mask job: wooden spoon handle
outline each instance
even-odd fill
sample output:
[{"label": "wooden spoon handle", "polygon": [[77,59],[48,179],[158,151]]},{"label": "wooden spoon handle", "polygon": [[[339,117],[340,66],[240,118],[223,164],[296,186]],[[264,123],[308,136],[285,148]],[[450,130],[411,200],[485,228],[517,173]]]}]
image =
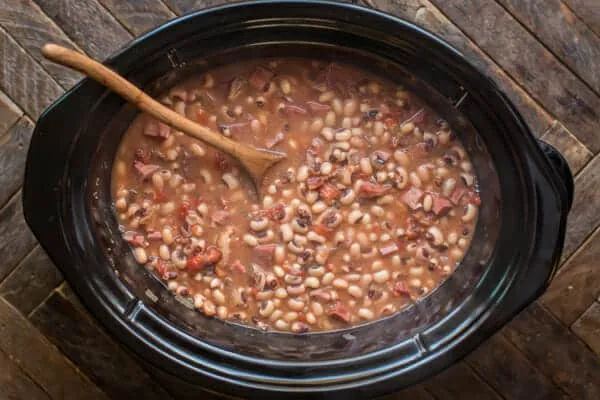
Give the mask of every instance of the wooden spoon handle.
[{"label": "wooden spoon handle", "polygon": [[174,128],[206,142],[234,156],[244,163],[251,173],[259,175],[265,171],[258,172],[262,168],[260,160],[270,159],[273,163],[283,157],[280,153],[261,150],[238,143],[190,120],[170,109],[155,100],[133,84],[118,74],[102,64],[80,53],[49,42],[42,47],[42,54],[52,61],[79,71],[85,74],[121,96],[135,105],[140,109]]}]

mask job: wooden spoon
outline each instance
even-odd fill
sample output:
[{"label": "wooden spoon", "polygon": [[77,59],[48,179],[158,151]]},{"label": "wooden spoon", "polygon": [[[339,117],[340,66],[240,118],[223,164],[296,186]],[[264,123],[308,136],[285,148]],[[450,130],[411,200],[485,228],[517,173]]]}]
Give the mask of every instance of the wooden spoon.
[{"label": "wooden spoon", "polygon": [[80,53],[49,42],[43,46],[41,50],[44,57],[54,62],[79,71],[93,79],[135,105],[140,110],[147,113],[175,129],[181,131],[190,136],[201,140],[236,158],[246,169],[253,179],[255,187],[258,192],[266,171],[277,162],[286,157],[286,154],[263,149],[259,149],[239,143],[194,122],[175,112],[157,101],[120,75],[102,64]]}]

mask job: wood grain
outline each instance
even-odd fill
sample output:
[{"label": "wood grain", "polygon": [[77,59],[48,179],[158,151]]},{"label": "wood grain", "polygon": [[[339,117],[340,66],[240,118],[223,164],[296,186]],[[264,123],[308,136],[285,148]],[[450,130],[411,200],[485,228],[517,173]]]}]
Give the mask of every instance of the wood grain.
[{"label": "wood grain", "polygon": [[4,400],[51,400],[49,396],[30,379],[7,355],[0,351],[0,398]]},{"label": "wood grain", "polygon": [[11,356],[16,363],[22,368],[54,399],[75,400],[84,399],[97,400],[107,400],[106,396],[74,367],[55,347],[51,345],[33,325],[15,309],[3,299],[0,298],[0,349]]},{"label": "wood grain", "polygon": [[26,224],[23,215],[21,191],[12,197],[9,201],[0,211],[0,261],[0,281],[2,281],[31,250],[36,245],[36,240]]},{"label": "wood grain", "polygon": [[424,387],[437,398],[446,400],[456,399],[465,400],[502,399],[499,395],[475,374],[471,368],[465,362],[459,362],[432,378],[423,383]]},{"label": "wood grain", "polygon": [[54,42],[70,48],[78,48],[66,35],[33,1],[13,0],[3,0],[3,5],[0,9],[0,24],[29,54],[33,58],[40,63],[43,67],[63,88],[67,89],[74,85],[81,77],[80,74],[44,59],[39,52],[40,47],[47,42]]},{"label": "wood grain", "polygon": [[0,138],[0,206],[4,204],[18,189],[21,185],[24,174],[24,169],[27,151],[33,130],[33,124],[28,118],[24,117],[19,120],[9,131],[6,135]]},{"label": "wood grain", "polygon": [[542,135],[541,139],[550,144],[560,151],[567,161],[573,175],[576,175],[581,169],[593,156],[591,152],[563,125],[559,121],[555,120],[547,131]]},{"label": "wood grain", "polygon": [[504,330],[506,337],[530,360],[568,394],[574,399],[583,400],[594,400],[600,398],[600,368],[598,368],[598,360],[592,352],[577,340],[571,332],[554,318],[537,303],[533,303],[513,320]]},{"label": "wood grain", "polygon": [[20,110],[16,104],[4,93],[0,90],[0,137],[4,135],[24,113]]},{"label": "wood grain", "polygon": [[35,0],[42,10],[60,26],[78,46],[91,56],[101,60],[105,59],[134,37],[103,7],[95,0],[63,0],[59,1],[51,0]]},{"label": "wood grain", "polygon": [[96,384],[112,398],[120,399],[135,396],[146,400],[171,398],[167,393],[151,380],[147,373],[115,342],[100,329],[97,325],[56,290],[29,316],[33,323]]},{"label": "wood grain", "polygon": [[541,299],[542,304],[566,326],[570,326],[594,301],[600,293],[600,269],[598,265],[600,258],[600,227],[591,236],[561,269]]},{"label": "wood grain", "polygon": [[563,62],[571,68],[574,72],[594,89],[596,93],[600,93],[600,75],[596,73],[595,68],[589,68],[600,60],[600,38],[588,27],[567,7],[559,0],[498,0],[505,8],[525,26]]},{"label": "wood grain", "polygon": [[554,56],[497,3],[493,0],[431,0],[436,5],[510,75],[522,85],[547,110],[558,118],[585,145],[594,153],[600,150],[600,137],[598,133],[600,117],[600,98]]},{"label": "wood grain", "polygon": [[37,246],[26,257],[0,285],[0,295],[23,314],[27,315],[37,307],[63,280],[63,276],[48,257],[44,250]]},{"label": "wood grain", "polygon": [[596,0],[561,0],[565,4],[581,19],[598,35],[600,36],[600,3]]},{"label": "wood grain", "polygon": [[594,302],[590,307],[571,327],[574,333],[594,351],[596,355],[600,356],[600,303]]},{"label": "wood grain", "polygon": [[455,25],[447,18],[431,3],[427,0],[370,0],[369,3],[373,5],[379,10],[387,12],[423,27],[438,35],[464,54],[467,59],[493,80],[517,107],[534,134],[539,136],[549,128],[553,118],[541,107],[487,55]]},{"label": "wood grain", "polygon": [[575,189],[574,200],[567,223],[567,231],[563,253],[562,260],[566,260],[583,242],[588,235],[600,224],[600,197],[597,190],[600,186],[600,156],[597,155],[583,168],[575,180]]},{"label": "wood grain", "polygon": [[4,29],[0,28],[0,85],[2,90],[22,109],[33,119],[37,118],[45,108],[63,93],[63,88],[28,54],[15,41]]},{"label": "wood grain", "polygon": [[505,398],[510,399],[546,400],[567,398],[565,394],[561,391],[544,375],[529,362],[502,334],[498,333],[489,339],[465,359],[474,368],[486,382]]},{"label": "wood grain", "polygon": [[98,0],[102,5],[107,8],[116,19],[131,32],[135,35],[138,36],[147,31],[162,24],[176,16],[161,0],[146,0],[142,1],[130,0],[126,1],[120,0]]}]

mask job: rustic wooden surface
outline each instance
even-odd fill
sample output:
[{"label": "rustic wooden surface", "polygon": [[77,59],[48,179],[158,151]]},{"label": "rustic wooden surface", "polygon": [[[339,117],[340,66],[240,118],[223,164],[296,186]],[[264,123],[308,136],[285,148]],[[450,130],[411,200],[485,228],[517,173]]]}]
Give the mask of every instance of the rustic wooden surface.
[{"label": "rustic wooden surface", "polygon": [[[565,250],[560,271],[546,293],[502,330],[458,364],[423,383],[385,399],[600,399],[600,168],[600,0],[365,0],[353,1],[409,20],[445,38],[498,84],[520,110],[535,134],[557,147],[565,155],[576,177],[573,209],[568,222]],[[142,33],[173,18],[198,9],[228,2],[217,0],[0,0],[0,261],[0,399],[120,399],[135,396],[145,399],[195,398],[183,383],[174,382],[115,342],[83,308],[58,271],[38,245],[23,220],[20,191],[26,153],[35,122],[45,107],[80,79],[81,75],[43,60],[38,48],[47,41],[57,42],[102,59]],[[200,398],[218,398],[208,392]]]}]

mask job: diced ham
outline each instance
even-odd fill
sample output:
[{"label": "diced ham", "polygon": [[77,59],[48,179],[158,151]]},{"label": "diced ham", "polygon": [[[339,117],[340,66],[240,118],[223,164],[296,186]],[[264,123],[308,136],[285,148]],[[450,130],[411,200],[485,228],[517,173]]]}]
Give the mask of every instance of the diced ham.
[{"label": "diced ham", "polygon": [[197,254],[189,258],[187,262],[187,269],[191,272],[195,272],[200,270],[210,265],[214,265],[220,261],[222,257],[222,252],[213,246],[211,246],[203,253]]},{"label": "diced ham", "polygon": [[379,248],[380,254],[385,257],[386,256],[393,254],[399,251],[399,249],[397,245],[396,244],[393,244],[389,245],[382,247]]},{"label": "diced ham", "polygon": [[407,205],[413,210],[418,209],[421,205],[420,201],[423,196],[423,191],[416,188],[412,188],[403,194],[401,198],[403,202]]},{"label": "diced ham", "polygon": [[265,216],[271,220],[278,221],[282,220],[285,216],[285,205],[282,203],[278,203],[278,204],[268,209],[261,212],[262,213],[260,214]]},{"label": "diced ham", "polygon": [[331,108],[329,105],[320,103],[318,102],[311,101],[307,101],[307,106],[310,111],[313,115],[319,115],[321,116],[326,114]]},{"label": "diced ham", "polygon": [[143,246],[147,243],[145,243],[145,239],[143,235],[136,233],[132,231],[127,231],[123,236],[124,240],[131,244],[132,245],[138,247]]},{"label": "diced ham", "polygon": [[211,217],[212,222],[218,225],[225,225],[229,219],[230,215],[231,214],[227,211],[223,210],[218,210],[212,214]]},{"label": "diced ham", "polygon": [[285,115],[305,115],[309,112],[304,108],[296,105],[290,104],[284,104],[282,110]]},{"label": "diced ham", "polygon": [[333,185],[329,183],[325,183],[324,185],[320,187],[319,192],[321,197],[328,203],[336,199],[336,198],[340,196],[341,192]]},{"label": "diced ham", "polygon": [[150,137],[157,137],[165,139],[169,137],[171,129],[168,125],[160,121],[154,120],[149,120],[144,127],[143,134]]},{"label": "diced ham", "polygon": [[345,307],[344,307],[340,301],[337,301],[329,311],[329,315],[334,318],[346,323],[350,322],[351,315],[350,314],[349,310]]},{"label": "diced ham", "polygon": [[410,296],[410,292],[406,285],[406,283],[402,281],[395,283],[392,290],[395,295],[398,296]]},{"label": "diced ham", "polygon": [[323,177],[312,176],[307,179],[307,185],[308,189],[313,190],[317,189],[324,185],[326,181],[326,179],[327,178]]},{"label": "diced ham", "polygon": [[450,200],[449,201],[446,197],[440,196],[434,196],[432,210],[436,215],[440,215],[445,213],[451,209],[452,208],[452,204]]},{"label": "diced ham", "polygon": [[258,66],[254,71],[250,77],[249,82],[251,86],[258,90],[265,90],[267,85],[275,75],[273,71],[262,66]]},{"label": "diced ham", "polygon": [[387,184],[385,185],[376,184],[368,182],[362,182],[358,190],[360,197],[365,198],[374,198],[379,197],[383,195],[389,191],[393,187]]},{"label": "diced ham", "polygon": [[145,164],[140,161],[134,161],[134,167],[138,172],[141,176],[143,180],[147,179],[154,173],[160,169],[160,166],[152,164]]},{"label": "diced ham", "polygon": [[162,233],[159,231],[152,231],[147,234],[147,238],[150,240],[161,240],[162,238]]},{"label": "diced ham", "polygon": [[456,188],[452,193],[450,196],[450,201],[455,204],[459,204],[460,201],[463,196],[467,194],[468,190],[469,189],[463,188]]},{"label": "diced ham", "polygon": [[276,246],[275,244],[262,244],[264,245],[259,245],[253,248],[253,262],[260,266],[267,267],[272,266],[273,263]]}]

